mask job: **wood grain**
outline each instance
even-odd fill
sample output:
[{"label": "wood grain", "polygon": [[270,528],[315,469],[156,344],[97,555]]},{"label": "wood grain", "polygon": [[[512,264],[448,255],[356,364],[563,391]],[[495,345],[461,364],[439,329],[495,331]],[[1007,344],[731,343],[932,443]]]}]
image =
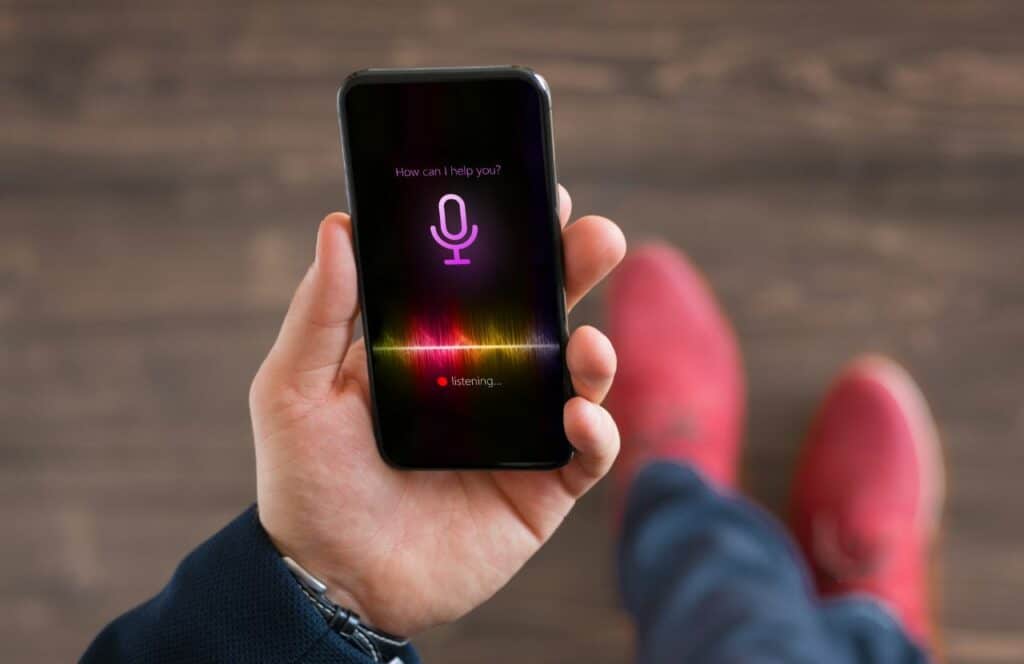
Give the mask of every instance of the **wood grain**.
[{"label": "wood grain", "polygon": [[[893,353],[911,368],[929,395],[943,430],[952,483],[943,548],[945,586],[942,615],[950,662],[1023,662],[1024,533],[1020,517],[1024,460],[1024,304],[1019,255],[1024,242],[1024,6],[1019,3],[770,2],[486,3],[61,2],[0,1],[0,513],[5,534],[0,552],[0,637],[9,662],[71,661],[107,621],[160,588],[181,556],[254,498],[246,389],[311,253],[315,225],[325,212],[345,206],[333,93],[347,72],[367,66],[522,62],[546,74],[554,93],[559,170],[581,213],[599,211],[620,221],[633,244],[658,236],[681,245],[706,271],[735,322],[745,351],[751,395],[746,473],[752,493],[777,508],[807,419],[830,376],[846,357],[866,349]],[[630,626],[617,611],[602,491],[584,500],[550,545],[497,597],[463,621],[422,637],[427,662],[618,662],[630,658]],[[573,323],[601,320],[597,297],[577,312]]]}]

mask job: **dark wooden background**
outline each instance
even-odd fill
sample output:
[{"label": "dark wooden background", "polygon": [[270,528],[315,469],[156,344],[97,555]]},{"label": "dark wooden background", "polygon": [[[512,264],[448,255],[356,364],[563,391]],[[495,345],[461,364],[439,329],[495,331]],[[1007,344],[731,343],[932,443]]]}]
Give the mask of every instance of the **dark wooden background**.
[{"label": "dark wooden background", "polygon": [[[334,104],[335,88],[349,71],[367,66],[492,63],[527,63],[546,75],[553,89],[560,174],[581,213],[597,211],[619,220],[632,242],[658,235],[685,247],[709,274],[739,328],[750,374],[752,405],[746,472],[753,493],[777,508],[806,419],[830,375],[845,358],[865,348],[890,352],[908,364],[930,396],[944,432],[952,481],[946,533],[943,619],[951,662],[1024,662],[1024,446],[1024,288],[1024,5],[1018,2],[772,2],[556,3],[16,2],[0,0],[0,651],[5,662],[72,661],[104,623],[160,588],[181,556],[254,499],[246,389],[312,252],[315,225],[326,211],[345,207]],[[496,598],[459,623],[422,636],[421,648],[431,662],[620,662],[629,659],[630,627],[616,611],[601,489],[582,503],[550,545]],[[574,316],[574,323],[601,320],[597,297]]]}]

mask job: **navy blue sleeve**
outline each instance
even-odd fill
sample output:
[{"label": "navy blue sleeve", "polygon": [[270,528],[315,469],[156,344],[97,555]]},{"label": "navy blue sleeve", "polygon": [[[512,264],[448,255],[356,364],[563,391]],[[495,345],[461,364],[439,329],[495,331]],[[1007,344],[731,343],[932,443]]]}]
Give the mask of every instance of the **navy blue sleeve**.
[{"label": "navy blue sleeve", "polygon": [[[86,664],[111,663],[181,664],[190,663],[372,664],[372,660],[328,627],[289,572],[262,527],[253,506],[189,555],[179,566],[167,586],[155,597],[115,620],[98,635],[80,661]],[[404,664],[419,664],[419,659],[410,645],[396,653]]]}]

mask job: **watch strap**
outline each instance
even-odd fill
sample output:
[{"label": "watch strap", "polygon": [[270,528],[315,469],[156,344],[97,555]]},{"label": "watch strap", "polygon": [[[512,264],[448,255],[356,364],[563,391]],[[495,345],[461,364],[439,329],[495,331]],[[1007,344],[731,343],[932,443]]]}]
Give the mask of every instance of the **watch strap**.
[{"label": "watch strap", "polygon": [[[363,623],[356,612],[337,605],[326,596],[327,586],[290,557],[285,556],[281,559],[297,581],[302,591],[326,620],[330,628],[355,646],[362,652],[372,658],[374,662],[387,662],[391,664],[402,664],[402,659],[393,652],[408,645],[408,639],[379,630]],[[390,659],[384,659],[390,655]]]}]

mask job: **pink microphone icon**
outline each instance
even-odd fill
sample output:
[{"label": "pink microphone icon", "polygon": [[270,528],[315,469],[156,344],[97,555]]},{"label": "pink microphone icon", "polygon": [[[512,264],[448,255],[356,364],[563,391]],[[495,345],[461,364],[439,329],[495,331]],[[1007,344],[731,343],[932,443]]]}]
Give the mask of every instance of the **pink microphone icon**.
[{"label": "pink microphone icon", "polygon": [[[434,240],[439,245],[452,251],[454,257],[444,260],[444,265],[468,265],[472,261],[461,257],[460,252],[474,243],[479,229],[475,223],[470,227],[467,222],[465,201],[458,195],[449,193],[439,198],[438,209],[440,235],[437,226],[431,225],[430,230]],[[450,201],[455,201],[459,210],[460,225],[457,233],[451,233],[448,228],[447,221],[446,204]]]}]

